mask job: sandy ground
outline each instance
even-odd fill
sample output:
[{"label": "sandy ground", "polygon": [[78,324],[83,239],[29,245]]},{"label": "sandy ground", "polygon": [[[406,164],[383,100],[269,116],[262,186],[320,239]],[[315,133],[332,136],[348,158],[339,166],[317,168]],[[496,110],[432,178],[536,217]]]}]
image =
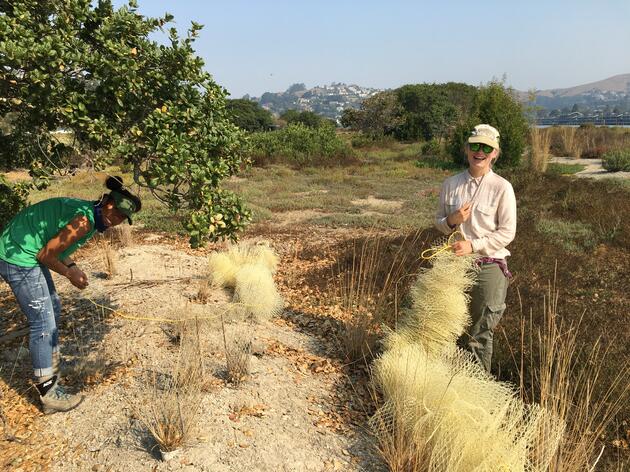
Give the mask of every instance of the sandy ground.
[{"label": "sandy ground", "polygon": [[603,168],[601,159],[578,159],[570,157],[552,157],[551,162],[563,164],[576,164],[585,165],[585,169],[573,175],[584,178],[593,178],[597,179],[606,178],[630,178],[630,172],[610,172]]},{"label": "sandy ground", "polygon": [[[63,279],[56,277],[58,290],[73,309],[91,313],[79,323],[66,319],[71,324],[74,341],[61,349],[70,370],[86,360],[110,372],[80,389],[86,396],[82,405],[74,411],[47,416],[35,414],[32,426],[53,443],[54,458],[48,463],[52,471],[206,471],[272,471],[383,470],[372,447],[365,422],[346,415],[352,390],[342,362],[328,355],[329,350],[318,337],[297,329],[289,310],[281,317],[256,324],[225,314],[227,339],[245,333],[252,337],[254,349],[249,377],[237,388],[226,381],[223,337],[219,317],[231,295],[220,289],[211,289],[206,304],[195,301],[200,280],[206,274],[207,254],[177,248],[150,234],[130,246],[115,250],[117,274],[110,278],[104,278],[105,262],[97,244],[81,252],[80,265],[90,277],[90,286],[83,292],[74,289]],[[173,363],[178,351],[168,335],[169,324],[159,320],[175,317],[182,312],[196,315],[202,322],[205,378],[200,420],[188,445],[167,461],[162,460],[158,449],[138,417],[138,406],[149,398],[146,372],[167,370]],[[15,343],[6,358],[22,364],[26,373],[30,358]],[[13,458],[14,470],[39,470],[25,459]],[[32,393],[27,401],[37,404]]]}]

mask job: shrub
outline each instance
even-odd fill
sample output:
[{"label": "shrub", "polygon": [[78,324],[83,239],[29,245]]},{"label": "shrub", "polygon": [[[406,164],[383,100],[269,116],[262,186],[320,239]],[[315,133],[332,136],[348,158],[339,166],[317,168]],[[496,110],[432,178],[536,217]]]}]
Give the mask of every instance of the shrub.
[{"label": "shrub", "polygon": [[623,171],[630,171],[630,147],[625,149],[614,150],[608,152],[603,155],[603,160],[602,164],[605,169],[612,172]]},{"label": "shrub", "polygon": [[501,82],[492,82],[484,86],[480,87],[476,103],[469,116],[456,127],[450,141],[449,150],[454,162],[461,163],[463,158],[463,151],[466,140],[475,125],[481,123],[486,123],[498,129],[501,135],[501,156],[496,162],[497,167],[514,167],[519,165],[525,146],[529,130],[527,122],[523,112],[523,107],[516,97],[513,90],[505,87]]},{"label": "shrub", "polygon": [[6,179],[0,174],[0,229],[14,217],[20,210],[26,206],[28,191],[28,184],[20,184],[20,183],[13,185],[6,181]]},{"label": "shrub", "polygon": [[361,132],[352,137],[350,141],[352,148],[357,148],[361,149],[370,148],[375,148],[391,146],[395,143],[395,139],[391,136],[374,134],[370,134]]},{"label": "shrub", "polygon": [[436,139],[431,139],[422,145],[421,152],[423,156],[440,156],[442,151],[440,142]]},{"label": "shrub", "polygon": [[607,147],[603,146],[594,146],[596,147],[586,149],[582,151],[581,158],[584,159],[599,159],[603,158],[603,155],[608,151]]},{"label": "shrub", "polygon": [[266,133],[256,133],[252,135],[250,143],[250,156],[254,164],[262,165],[272,162],[286,162],[300,167],[312,165],[332,165],[347,162],[354,155],[350,146],[338,137],[333,126],[321,126],[317,128],[311,128],[299,123],[294,123],[280,130]]}]

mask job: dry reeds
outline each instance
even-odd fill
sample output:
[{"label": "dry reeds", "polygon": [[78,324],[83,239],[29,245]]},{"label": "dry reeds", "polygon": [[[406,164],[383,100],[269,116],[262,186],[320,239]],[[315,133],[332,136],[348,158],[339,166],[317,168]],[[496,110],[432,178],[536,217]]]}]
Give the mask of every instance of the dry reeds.
[{"label": "dry reeds", "polygon": [[[549,412],[566,423],[565,437],[555,454],[551,457],[550,470],[575,471],[593,471],[603,450],[600,440],[620,410],[630,399],[630,385],[627,380],[630,376],[630,366],[626,365],[605,385],[603,369],[606,365],[607,351],[598,340],[591,348],[585,349],[580,339],[580,322],[565,322],[558,313],[558,292],[551,285],[543,306],[543,325],[534,327],[530,316],[527,336],[525,332],[525,319],[521,321],[522,337],[527,346],[521,346],[521,395],[530,401],[536,401]],[[528,360],[523,354],[527,349],[531,355]],[[547,439],[541,435],[539,443],[544,443]]]},{"label": "dry reeds", "polygon": [[240,332],[236,334],[228,341],[226,334],[225,324],[222,316],[221,318],[222,330],[226,360],[226,374],[227,380],[236,386],[240,385],[247,377],[250,372],[250,366],[252,347],[251,335],[244,332]]},{"label": "dry reeds", "polygon": [[536,172],[544,172],[546,171],[550,154],[551,136],[549,129],[532,126],[530,130],[530,138],[531,144],[529,158],[529,167]]},{"label": "dry reeds", "polygon": [[368,235],[364,240],[353,241],[347,252],[343,254],[334,267],[333,279],[335,283],[336,298],[346,316],[341,341],[346,356],[352,361],[364,359],[372,351],[376,336],[375,330],[381,325],[394,326],[397,322],[402,296],[410,279],[410,275],[416,271],[420,263],[419,253],[423,243],[421,239],[423,233],[415,232],[393,241],[389,241],[379,234]]},{"label": "dry reeds", "polygon": [[581,155],[582,147],[581,143],[577,137],[577,128],[567,126],[560,128],[560,132],[562,143],[562,147],[564,155],[568,157],[574,157],[579,158]]},{"label": "dry reeds", "polygon": [[145,426],[163,453],[176,450],[191,440],[200,416],[203,381],[203,366],[198,335],[198,331],[196,336],[191,335],[183,339],[180,346],[177,359],[171,372],[163,374],[153,371],[146,382],[148,391],[146,397],[138,407],[138,418]]}]

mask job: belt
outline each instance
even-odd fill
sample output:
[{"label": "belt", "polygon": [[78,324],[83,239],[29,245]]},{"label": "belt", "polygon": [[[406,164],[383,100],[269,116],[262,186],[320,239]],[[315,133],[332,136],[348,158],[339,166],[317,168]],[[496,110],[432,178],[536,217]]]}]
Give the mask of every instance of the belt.
[{"label": "belt", "polygon": [[511,278],[513,277],[511,273],[508,268],[507,263],[505,259],[501,259],[489,257],[485,257],[476,258],[475,263],[480,266],[484,264],[497,264],[506,278]]}]

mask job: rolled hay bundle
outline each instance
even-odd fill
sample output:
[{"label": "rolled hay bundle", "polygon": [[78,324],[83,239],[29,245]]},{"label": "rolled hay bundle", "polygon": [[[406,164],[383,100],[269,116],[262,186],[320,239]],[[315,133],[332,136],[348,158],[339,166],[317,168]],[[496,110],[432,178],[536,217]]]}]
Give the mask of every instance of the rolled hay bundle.
[{"label": "rolled hay bundle", "polygon": [[236,274],[243,265],[248,264],[262,264],[271,274],[275,274],[279,261],[278,257],[267,242],[255,244],[247,243],[243,243],[232,245],[224,252],[214,252],[210,255],[209,262],[210,272],[213,284],[218,286],[234,288],[236,283]]},{"label": "rolled hay bundle", "polygon": [[399,343],[419,343],[431,354],[437,354],[455,349],[455,342],[470,323],[468,308],[469,297],[466,292],[474,284],[476,272],[473,256],[456,256],[450,251],[442,251],[433,258],[433,267],[422,270],[410,290],[412,305],[398,327],[395,336],[389,336],[384,343],[386,349],[393,348]]},{"label": "rolled hay bundle", "polygon": [[235,288],[233,301],[238,304],[246,315],[260,321],[271,317],[281,313],[284,305],[284,301],[278,292],[274,282],[273,277],[267,265],[261,262],[251,264],[246,264],[239,268],[235,276]]},{"label": "rolled hay bundle", "polygon": [[[415,451],[421,451],[422,470],[448,471],[493,470],[528,471],[545,469],[551,454],[532,453],[534,448],[542,446],[547,451],[555,451],[562,434],[562,424],[537,406],[528,406],[518,399],[509,385],[494,380],[464,352],[457,350],[437,356],[433,355],[417,342],[386,351],[374,364],[374,379],[382,390],[386,402],[371,422],[377,434],[392,434],[391,426],[401,429],[396,434],[409,437]],[[543,433],[546,440],[544,444],[537,440]],[[390,425],[388,430],[382,425]]]}]

